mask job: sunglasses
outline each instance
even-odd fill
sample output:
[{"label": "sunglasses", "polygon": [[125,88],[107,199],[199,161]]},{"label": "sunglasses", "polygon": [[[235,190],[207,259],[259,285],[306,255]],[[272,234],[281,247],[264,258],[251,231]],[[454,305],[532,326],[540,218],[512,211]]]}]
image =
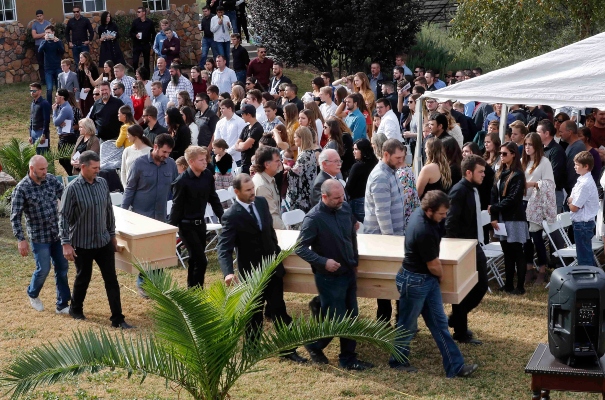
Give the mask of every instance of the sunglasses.
[{"label": "sunglasses", "polygon": [[417,73],[421,72],[421,70],[416,70],[413,72]]},{"label": "sunglasses", "polygon": [[556,122],[562,123],[566,121],[562,119],[561,119],[555,119],[555,123]]},{"label": "sunglasses", "polygon": [[37,89],[30,89],[30,93],[34,93],[40,91]]},{"label": "sunglasses", "polygon": [[100,96],[100,93],[93,93],[93,96]]},{"label": "sunglasses", "polygon": [[505,157],[511,154],[512,153],[504,152],[500,152],[499,154],[504,157]]}]

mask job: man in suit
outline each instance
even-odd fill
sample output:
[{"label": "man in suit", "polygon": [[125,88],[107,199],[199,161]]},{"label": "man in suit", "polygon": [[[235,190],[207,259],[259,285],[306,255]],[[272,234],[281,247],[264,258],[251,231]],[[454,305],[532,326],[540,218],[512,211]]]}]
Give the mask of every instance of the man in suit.
[{"label": "man in suit", "polygon": [[[227,286],[237,280],[233,266],[233,250],[237,247],[237,262],[241,272],[248,273],[262,263],[262,258],[278,254],[281,250],[278,243],[267,201],[262,197],[256,197],[254,184],[249,174],[241,173],[234,178],[233,185],[236,196],[236,201],[223,215],[221,220],[223,228],[218,240],[218,260]],[[279,319],[287,325],[293,320],[287,313],[285,302],[283,298],[283,277],[286,271],[281,263],[276,269],[262,295],[262,306],[266,302],[272,312],[274,320]],[[262,329],[263,318],[262,307],[259,307],[252,318],[248,333],[248,338],[254,338]],[[282,357],[298,363],[307,362],[293,348],[292,352]]]},{"label": "man in suit", "polygon": [[[321,171],[314,180],[311,197],[311,205],[314,206],[320,202],[321,198],[321,185],[328,179],[334,179],[338,181],[342,180],[341,169],[342,161],[337,151],[332,149],[325,149],[320,153],[319,160]],[[348,200],[345,192],[345,201]],[[342,183],[344,188],[344,182],[340,182]]]},{"label": "man in suit", "polygon": [[80,99],[78,91],[80,90],[78,81],[77,74],[70,70],[71,64],[71,59],[63,59],[61,62],[61,66],[62,72],[58,76],[58,81],[57,83],[58,89],[65,89],[69,92],[74,94],[76,100]]},{"label": "man in suit", "polygon": [[264,146],[256,150],[255,157],[255,164],[254,166],[256,173],[252,179],[255,187],[255,195],[261,196],[267,200],[272,218],[274,229],[286,229],[281,217],[280,208],[280,195],[274,177],[282,168],[279,150],[276,147]]}]

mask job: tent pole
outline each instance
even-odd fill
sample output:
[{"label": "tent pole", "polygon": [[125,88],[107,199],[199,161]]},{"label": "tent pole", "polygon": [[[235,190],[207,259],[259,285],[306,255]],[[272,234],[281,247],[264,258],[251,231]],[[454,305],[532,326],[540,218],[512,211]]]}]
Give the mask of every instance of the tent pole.
[{"label": "tent pole", "polygon": [[[499,129],[501,143],[504,144],[504,137],[506,130],[507,126],[508,128],[507,121],[508,109],[509,109],[508,105],[503,103],[501,109]],[[499,149],[496,150],[499,151]]]},{"label": "tent pole", "polygon": [[421,157],[423,145],[423,106],[425,100],[423,96],[421,96],[416,103],[415,116],[418,115],[417,138],[417,142],[415,147],[415,151],[412,169],[415,175],[416,181],[422,167],[422,157]]}]

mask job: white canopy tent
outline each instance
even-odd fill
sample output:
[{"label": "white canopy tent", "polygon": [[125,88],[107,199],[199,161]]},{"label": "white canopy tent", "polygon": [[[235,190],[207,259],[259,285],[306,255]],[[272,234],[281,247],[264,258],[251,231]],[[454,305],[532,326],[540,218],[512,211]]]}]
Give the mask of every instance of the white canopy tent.
[{"label": "white canopy tent", "polygon": [[[505,105],[523,104],[528,105],[548,105],[554,108],[566,106],[581,108],[595,107],[605,110],[605,52],[605,32],[531,59],[486,74],[433,92],[425,92],[420,98],[434,98],[440,101],[452,100],[464,103],[471,101],[498,103]],[[417,151],[414,164],[417,175],[421,167],[420,151]],[[421,112],[422,102],[418,101],[416,112],[422,119]],[[417,143],[422,143],[420,131]],[[507,107],[503,107],[502,114],[507,113]],[[421,131],[422,120],[418,126]]]}]

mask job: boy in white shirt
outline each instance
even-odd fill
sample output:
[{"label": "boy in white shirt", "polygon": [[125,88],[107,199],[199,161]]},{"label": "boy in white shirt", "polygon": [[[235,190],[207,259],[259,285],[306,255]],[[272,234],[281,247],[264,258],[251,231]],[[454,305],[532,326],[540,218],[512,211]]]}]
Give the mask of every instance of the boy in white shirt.
[{"label": "boy in white shirt", "polygon": [[580,175],[568,199],[568,203],[571,213],[571,217],[576,247],[578,266],[595,266],[594,256],[591,241],[595,231],[595,219],[597,215],[599,207],[599,201],[598,190],[590,172],[594,165],[594,157],[587,151],[583,151],[574,156],[574,169]]}]

